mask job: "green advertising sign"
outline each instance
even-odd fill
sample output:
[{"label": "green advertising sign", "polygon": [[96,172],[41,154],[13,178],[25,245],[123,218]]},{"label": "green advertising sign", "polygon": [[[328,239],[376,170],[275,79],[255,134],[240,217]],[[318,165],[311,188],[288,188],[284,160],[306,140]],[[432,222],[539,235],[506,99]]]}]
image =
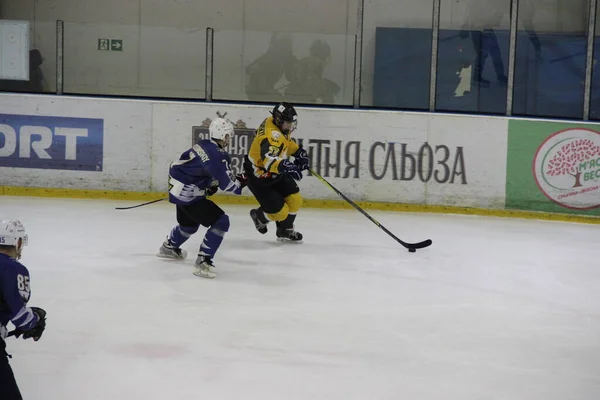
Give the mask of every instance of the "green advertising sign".
[{"label": "green advertising sign", "polygon": [[518,120],[509,120],[509,127],[506,194],[506,209],[512,209],[600,216],[600,125]]}]

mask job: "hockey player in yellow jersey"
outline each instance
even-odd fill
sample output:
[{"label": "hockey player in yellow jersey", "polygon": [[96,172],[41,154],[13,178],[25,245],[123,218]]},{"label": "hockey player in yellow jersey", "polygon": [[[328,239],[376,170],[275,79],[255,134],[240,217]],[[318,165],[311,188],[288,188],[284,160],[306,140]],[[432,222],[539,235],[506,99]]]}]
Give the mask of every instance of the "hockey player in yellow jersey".
[{"label": "hockey player in yellow jersey", "polygon": [[[271,112],[272,116],[265,119],[257,130],[244,164],[245,173],[248,177],[248,187],[260,205],[258,209],[251,209],[250,215],[257,230],[262,234],[267,233],[267,226],[272,220],[277,224],[276,235],[278,241],[301,243],[303,238],[301,233],[294,230],[294,223],[296,215],[302,204],[302,199],[299,188],[296,182],[302,180],[302,171],[309,169],[309,160],[307,152],[292,139],[291,135],[297,125],[297,112],[290,103],[278,103]],[[294,161],[290,161],[290,156],[294,156]]]}]

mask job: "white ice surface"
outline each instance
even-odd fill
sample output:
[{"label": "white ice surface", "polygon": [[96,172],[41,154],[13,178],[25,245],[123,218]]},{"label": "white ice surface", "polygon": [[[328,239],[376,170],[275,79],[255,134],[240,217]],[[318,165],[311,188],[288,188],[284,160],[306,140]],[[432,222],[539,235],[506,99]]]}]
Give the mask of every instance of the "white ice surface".
[{"label": "white ice surface", "polygon": [[187,399],[236,399],[285,400],[305,399],[514,400],[600,400],[600,226],[478,217],[372,212],[373,216],[404,241],[434,240],[430,248],[410,254],[356,211],[301,210],[295,227],[306,236],[303,245],[277,244],[273,230],[263,236],[256,232],[248,216],[248,206],[225,206],[233,224],[215,260],[219,275],[214,281],[192,276],[193,262],[205,229],[201,229],[184,246],[191,254],[185,262],[168,262],[154,256],[175,222],[173,205],[161,203],[123,212],[113,208],[136,202],[0,197],[0,216],[21,218],[30,237],[22,260],[32,275],[32,304],[48,311],[47,331],[39,342],[7,339],[12,366],[26,400]]}]

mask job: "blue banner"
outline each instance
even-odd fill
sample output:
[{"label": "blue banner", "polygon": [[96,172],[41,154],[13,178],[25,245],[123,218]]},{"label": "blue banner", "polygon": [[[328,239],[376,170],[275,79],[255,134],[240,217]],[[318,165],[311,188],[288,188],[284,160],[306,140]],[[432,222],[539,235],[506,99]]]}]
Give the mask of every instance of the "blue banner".
[{"label": "blue banner", "polygon": [[0,166],[7,167],[42,169],[72,170],[91,171],[102,171],[104,122],[102,119],[77,118],[0,114]]}]

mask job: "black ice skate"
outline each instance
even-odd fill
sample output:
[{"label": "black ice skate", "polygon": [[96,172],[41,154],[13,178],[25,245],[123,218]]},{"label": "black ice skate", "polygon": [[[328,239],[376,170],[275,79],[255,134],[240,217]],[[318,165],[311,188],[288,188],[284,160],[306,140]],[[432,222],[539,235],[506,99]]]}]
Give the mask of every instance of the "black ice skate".
[{"label": "black ice skate", "polygon": [[260,209],[253,209],[250,211],[250,215],[256,228],[259,233],[263,234],[267,233],[268,230],[267,225],[268,221],[266,222],[261,222],[261,213],[264,221],[265,218],[264,215]]},{"label": "black ice skate", "polygon": [[276,233],[277,239],[277,240],[281,242],[285,242],[302,243],[303,237],[301,233],[296,231],[292,228],[284,229],[282,228],[278,228]]}]

